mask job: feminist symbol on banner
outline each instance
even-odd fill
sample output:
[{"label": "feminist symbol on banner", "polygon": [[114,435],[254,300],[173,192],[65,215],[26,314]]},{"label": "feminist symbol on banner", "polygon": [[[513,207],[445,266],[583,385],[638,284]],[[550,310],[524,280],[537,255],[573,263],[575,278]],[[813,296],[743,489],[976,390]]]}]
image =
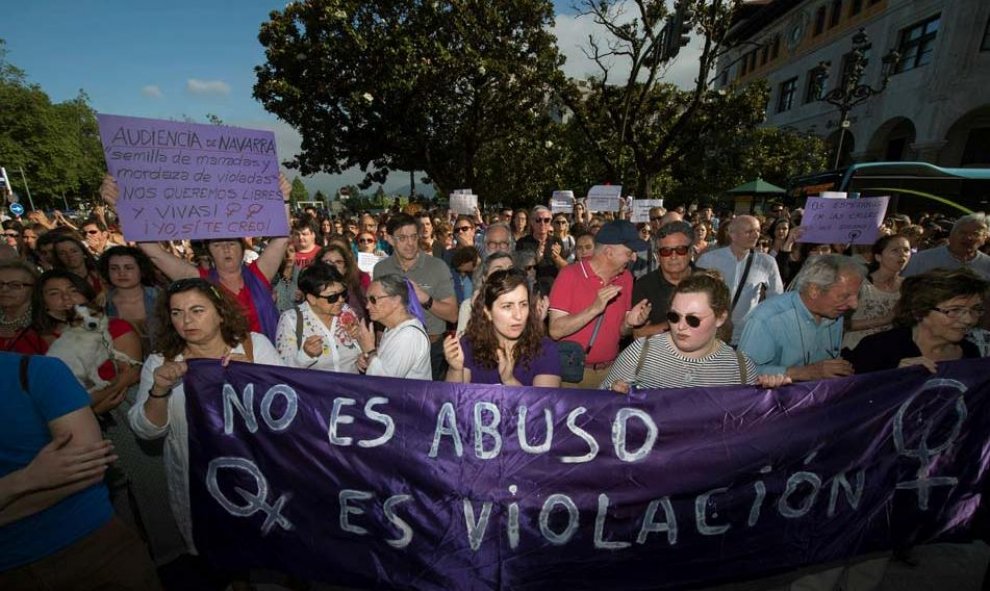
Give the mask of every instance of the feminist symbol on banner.
[{"label": "feminist symbol on banner", "polygon": [[[967,410],[963,395],[968,388],[959,381],[950,379],[932,379],[927,381],[917,393],[901,405],[894,418],[893,433],[896,450],[900,455],[915,458],[920,462],[916,480],[898,483],[896,489],[918,490],[918,509],[928,510],[931,488],[937,486],[955,486],[959,480],[954,477],[927,477],[930,467],[937,456],[948,449],[960,434],[967,415]],[[909,450],[905,445],[904,430],[905,414],[914,401],[920,397],[927,391],[944,387],[960,391],[954,403],[955,421],[946,440],[931,448],[929,440],[936,422],[932,419],[925,420],[918,448]],[[916,420],[921,421],[921,416]]]},{"label": "feminist symbol on banner", "polygon": [[[217,502],[232,515],[240,517],[249,517],[260,511],[267,515],[261,528],[262,536],[267,535],[276,524],[288,531],[294,528],[293,524],[284,516],[280,513],[289,499],[291,495],[282,495],[272,504],[268,504],[268,483],[264,476],[256,465],[247,459],[234,457],[220,457],[209,462],[206,485],[210,493]],[[217,477],[218,473],[221,468],[242,470],[255,479],[257,486],[257,493],[252,493],[239,487],[233,489],[249,504],[242,506],[230,500],[220,489]]]}]

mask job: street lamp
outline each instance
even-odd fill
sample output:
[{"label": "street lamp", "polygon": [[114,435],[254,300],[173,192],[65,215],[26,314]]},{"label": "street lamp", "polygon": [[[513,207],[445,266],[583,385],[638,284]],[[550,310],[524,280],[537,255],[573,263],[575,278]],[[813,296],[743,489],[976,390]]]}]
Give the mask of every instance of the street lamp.
[{"label": "street lamp", "polygon": [[853,48],[847,63],[847,74],[841,82],[840,86],[822,96],[822,86],[830,63],[822,61],[811,71],[814,96],[837,107],[840,114],[840,133],[834,168],[838,170],[846,129],[851,125],[848,116],[851,109],[873,96],[880,94],[884,91],[900,60],[900,53],[895,49],[891,49],[882,59],[882,66],[880,86],[875,88],[861,82],[867,63],[867,53],[872,46],[865,31],[862,27],[852,38]]}]

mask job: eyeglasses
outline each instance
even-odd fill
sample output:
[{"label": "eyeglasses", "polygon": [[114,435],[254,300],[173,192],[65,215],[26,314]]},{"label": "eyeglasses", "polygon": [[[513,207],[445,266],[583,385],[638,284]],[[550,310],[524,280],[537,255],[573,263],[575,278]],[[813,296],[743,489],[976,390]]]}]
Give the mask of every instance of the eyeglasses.
[{"label": "eyeglasses", "polygon": [[658,253],[661,257],[665,258],[673,256],[675,253],[679,256],[683,256],[687,255],[690,251],[690,247],[682,245],[683,246],[671,247],[661,247],[658,249]]},{"label": "eyeglasses", "polygon": [[[691,328],[698,328],[703,320],[709,316],[701,317],[691,314],[685,314],[683,317],[687,325]],[[667,322],[671,325],[678,325],[683,315],[673,311],[669,311],[666,315]]]},{"label": "eyeglasses", "polygon": [[393,234],[393,238],[399,242],[408,242],[417,240],[420,236],[417,234],[405,234],[407,235]]},{"label": "eyeglasses", "polygon": [[459,227],[455,227],[454,230],[455,233],[461,233],[466,232],[473,229],[473,227],[471,226],[461,226]]},{"label": "eyeglasses", "polygon": [[392,295],[385,295],[377,296],[371,295],[367,296],[368,302],[373,305],[377,305],[379,300],[384,299],[382,298],[396,297],[397,293]]},{"label": "eyeglasses", "polygon": [[348,295],[348,290],[345,290],[331,294],[327,295],[317,295],[313,294],[314,298],[326,300],[328,304],[335,304],[342,299],[346,300]]},{"label": "eyeglasses", "polygon": [[30,287],[31,287],[35,284],[30,283],[15,281],[9,282],[0,282],[0,291],[7,289],[13,290],[15,291]]},{"label": "eyeglasses", "polygon": [[985,308],[980,306],[972,308],[963,307],[941,308],[938,307],[932,308],[932,310],[943,314],[952,320],[959,320],[965,315],[978,320],[985,314]]},{"label": "eyeglasses", "polygon": [[540,224],[550,224],[551,222],[551,218],[534,218],[533,222]]}]

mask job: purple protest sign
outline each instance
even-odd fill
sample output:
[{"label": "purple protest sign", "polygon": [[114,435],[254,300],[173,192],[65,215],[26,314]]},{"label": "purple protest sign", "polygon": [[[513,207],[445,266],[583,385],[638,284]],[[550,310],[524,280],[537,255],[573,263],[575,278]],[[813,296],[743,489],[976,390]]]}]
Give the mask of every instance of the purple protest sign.
[{"label": "purple protest sign", "polygon": [[819,244],[871,244],[877,240],[888,203],[889,196],[852,199],[842,199],[818,197],[809,197],[805,205],[801,226],[800,242]]},{"label": "purple protest sign", "polygon": [[445,589],[676,589],[749,579],[893,547],[969,535],[986,484],[990,377],[984,360],[940,363],[937,376],[915,368],[766,390],[751,387],[642,391],[625,396],[596,392],[406,381],[250,365],[192,361],[185,381],[190,453],[190,489],[196,546],[208,559],[235,572],[258,566],[356,588]]},{"label": "purple protest sign", "polygon": [[279,184],[279,170],[274,134],[268,131],[100,114],[98,120],[108,171],[116,179],[120,192],[116,207],[126,239],[136,241],[226,238],[250,236],[284,236],[290,232]]}]

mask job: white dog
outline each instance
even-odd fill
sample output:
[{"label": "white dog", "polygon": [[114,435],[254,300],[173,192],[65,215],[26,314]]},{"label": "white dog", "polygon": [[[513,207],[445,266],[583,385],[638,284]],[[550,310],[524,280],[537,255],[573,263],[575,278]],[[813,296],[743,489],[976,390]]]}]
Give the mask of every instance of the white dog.
[{"label": "white dog", "polygon": [[104,388],[111,383],[99,377],[98,368],[109,359],[124,361],[133,365],[142,364],[114,348],[112,339],[108,329],[109,321],[104,315],[93,310],[86,306],[78,305],[75,308],[75,317],[48,349],[47,356],[57,357],[67,364],[70,369],[84,387],[90,392]]}]

